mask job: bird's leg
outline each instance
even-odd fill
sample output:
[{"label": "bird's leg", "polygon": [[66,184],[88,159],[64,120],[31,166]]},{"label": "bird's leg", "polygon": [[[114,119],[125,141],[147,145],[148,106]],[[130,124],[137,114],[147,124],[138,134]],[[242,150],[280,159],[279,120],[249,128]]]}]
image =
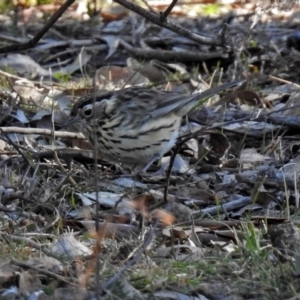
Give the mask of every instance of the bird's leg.
[{"label": "bird's leg", "polygon": [[144,173],[146,173],[150,166],[157,160],[161,157],[160,153],[158,153],[154,155],[151,159],[149,163],[143,168],[141,172]]}]

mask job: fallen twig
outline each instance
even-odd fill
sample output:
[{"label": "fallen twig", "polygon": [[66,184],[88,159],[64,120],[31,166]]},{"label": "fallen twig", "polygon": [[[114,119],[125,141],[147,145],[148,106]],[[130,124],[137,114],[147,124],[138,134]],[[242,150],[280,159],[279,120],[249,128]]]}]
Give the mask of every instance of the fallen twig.
[{"label": "fallen twig", "polygon": [[47,246],[46,245],[42,245],[30,239],[24,237],[16,236],[11,234],[3,233],[5,232],[0,232],[0,237],[9,239],[10,240],[17,242],[20,242],[24,244],[34,248],[38,250],[43,252],[46,255],[57,259],[61,259],[61,256],[58,255],[46,249]]},{"label": "fallen twig", "polygon": [[12,265],[27,269],[31,269],[37,272],[38,273],[45,275],[48,277],[51,277],[59,281],[72,285],[76,285],[77,284],[73,283],[64,277],[54,273],[47,270],[42,269],[34,266],[33,265],[22,262],[20,262],[14,259],[9,260],[11,261]]},{"label": "fallen twig", "polygon": [[0,54],[10,53],[13,52],[25,50],[29,49],[34,47],[44,35],[51,27],[61,16],[67,9],[70,6],[76,1],[74,0],[67,0],[49,19],[44,26],[32,39],[25,43],[20,44],[16,44],[3,47],[0,48]]},{"label": "fallen twig", "polygon": [[133,47],[125,41],[121,39],[120,43],[128,52],[136,57],[144,58],[148,60],[155,59],[165,62],[171,60],[185,62],[201,62],[210,59],[229,59],[229,54],[223,52],[215,52],[211,53],[197,52],[186,51],[184,50],[180,51],[162,50],[158,51],[153,49],[145,49],[141,48]]},{"label": "fallen twig", "polygon": [[161,20],[161,16],[158,14],[147,10],[133,3],[126,0],[113,0],[116,2],[130,10],[140,15],[150,21],[160,26],[168,29],[180,35],[188,38],[201,44],[220,46],[225,46],[220,38],[213,38],[209,37],[201,36],[192,32],[169,20]]},{"label": "fallen twig", "polygon": [[[68,157],[69,158],[82,157],[85,153],[87,157],[91,151],[87,150],[85,150],[71,149],[65,148],[63,149],[56,149],[55,151],[58,156],[64,158]],[[30,155],[29,153],[31,159],[44,159],[46,158],[51,159],[55,158],[54,151],[55,150],[45,150],[47,151],[37,152],[30,152]],[[15,157],[11,157],[5,160],[1,161],[0,162],[0,168],[4,167],[5,166],[9,166],[13,164],[20,164],[24,162],[24,160],[22,156],[19,156]]]},{"label": "fallen twig", "polygon": [[172,0],[172,2],[163,13],[160,14],[160,19],[163,23],[165,21],[168,16],[169,15],[176,4],[177,2],[177,0]]},{"label": "fallen twig", "polygon": [[0,127],[0,130],[5,133],[13,133],[32,134],[38,134],[42,135],[59,137],[76,139],[83,140],[85,139],[83,135],[79,133],[70,132],[66,131],[54,131],[49,129],[35,128],[29,128],[17,127],[11,126],[13,127]]}]

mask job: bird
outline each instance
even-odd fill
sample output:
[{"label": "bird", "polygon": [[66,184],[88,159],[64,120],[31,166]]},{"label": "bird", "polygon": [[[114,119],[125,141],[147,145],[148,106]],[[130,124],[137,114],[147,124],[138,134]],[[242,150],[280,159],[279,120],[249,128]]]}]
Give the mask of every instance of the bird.
[{"label": "bird", "polygon": [[201,100],[208,98],[226,89],[242,85],[244,81],[233,81],[193,94],[186,94],[169,91],[162,91],[153,89],[149,87],[134,86],[119,90],[111,91],[106,91],[100,90],[82,97],[72,107],[68,124],[76,124],[76,129],[84,135],[94,148],[95,147],[100,158],[116,163],[121,163],[128,166],[138,166],[143,167],[141,172],[146,172],[153,163],[158,160],[174,146],[179,136],[179,131],[181,124],[182,117],[198,105]]}]

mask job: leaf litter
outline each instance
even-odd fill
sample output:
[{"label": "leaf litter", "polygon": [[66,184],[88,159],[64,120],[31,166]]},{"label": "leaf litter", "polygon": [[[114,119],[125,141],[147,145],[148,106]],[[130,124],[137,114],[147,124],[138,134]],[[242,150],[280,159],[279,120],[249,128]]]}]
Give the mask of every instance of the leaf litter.
[{"label": "leaf litter", "polygon": [[[205,6],[198,4],[178,4],[168,18],[189,30],[214,37],[220,32],[225,21],[230,23],[225,38],[230,50],[221,47],[202,44],[145,20],[121,6],[113,5],[101,11],[101,22],[92,22],[83,8],[83,19],[78,21],[79,11],[72,6],[35,47],[26,52],[0,56],[1,104],[0,108],[1,144],[0,178],[1,252],[1,297],[68,299],[94,299],[99,292],[95,279],[100,273],[101,297],[126,297],[133,299],[291,299],[299,293],[299,170],[298,165],[299,149],[298,66],[299,54],[296,16],[300,13],[297,4],[292,8],[269,6],[253,0],[263,6],[259,13],[254,3],[243,4],[235,2],[235,15],[230,14],[234,4],[219,5],[227,12],[222,14],[197,17]],[[153,85],[158,89],[188,93],[234,79],[247,79],[244,86],[204,102],[183,120],[181,140],[186,139],[174,157],[169,152],[147,176],[132,176],[123,168],[99,157],[96,169],[92,148],[74,128],[64,128],[72,105],[78,97],[93,91],[93,73],[97,89],[117,89],[133,85]],[[18,25],[24,24],[27,35],[36,35],[43,21],[38,18],[35,26],[27,26],[36,12],[48,13],[44,5],[21,9],[18,15]],[[12,16],[6,16],[4,42],[24,42],[22,31],[13,31]],[[168,166],[173,159],[175,163],[168,181]],[[163,2],[148,1],[154,8]],[[53,4],[50,13],[58,8]]]}]

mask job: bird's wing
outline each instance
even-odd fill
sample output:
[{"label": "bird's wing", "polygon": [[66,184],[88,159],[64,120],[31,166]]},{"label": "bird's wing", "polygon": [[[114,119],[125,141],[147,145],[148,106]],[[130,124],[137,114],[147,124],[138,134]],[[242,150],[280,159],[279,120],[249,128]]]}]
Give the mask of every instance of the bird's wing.
[{"label": "bird's wing", "polygon": [[141,121],[145,121],[150,119],[162,117],[182,107],[182,102],[194,97],[194,95],[187,95],[176,93],[164,91],[160,91],[152,89],[140,87],[133,87],[120,91],[118,99],[120,100],[119,109],[126,111],[133,117],[136,115]]},{"label": "bird's wing", "polygon": [[186,94],[154,90],[147,87],[132,87],[117,91],[98,91],[95,95],[91,94],[82,98],[72,110],[71,115],[76,115],[77,111],[85,105],[93,103],[95,97],[96,102],[99,103],[104,99],[112,101],[109,109],[111,117],[118,115],[129,122],[143,123],[152,119],[158,119],[172,113],[178,114],[180,117],[186,114],[202,99],[209,98],[215,94],[232,87],[241,85],[244,81],[236,81],[234,82],[226,83],[207,90],[203,92],[190,95],[184,95]]},{"label": "bird's wing", "polygon": [[245,81],[236,81],[234,82],[226,83],[212,88],[200,93],[189,95],[170,93],[166,93],[157,101],[157,105],[155,109],[149,112],[152,118],[159,118],[164,116],[170,113],[177,113],[182,116],[186,114],[202,99],[208,98],[220,92],[229,88],[241,85]]}]

